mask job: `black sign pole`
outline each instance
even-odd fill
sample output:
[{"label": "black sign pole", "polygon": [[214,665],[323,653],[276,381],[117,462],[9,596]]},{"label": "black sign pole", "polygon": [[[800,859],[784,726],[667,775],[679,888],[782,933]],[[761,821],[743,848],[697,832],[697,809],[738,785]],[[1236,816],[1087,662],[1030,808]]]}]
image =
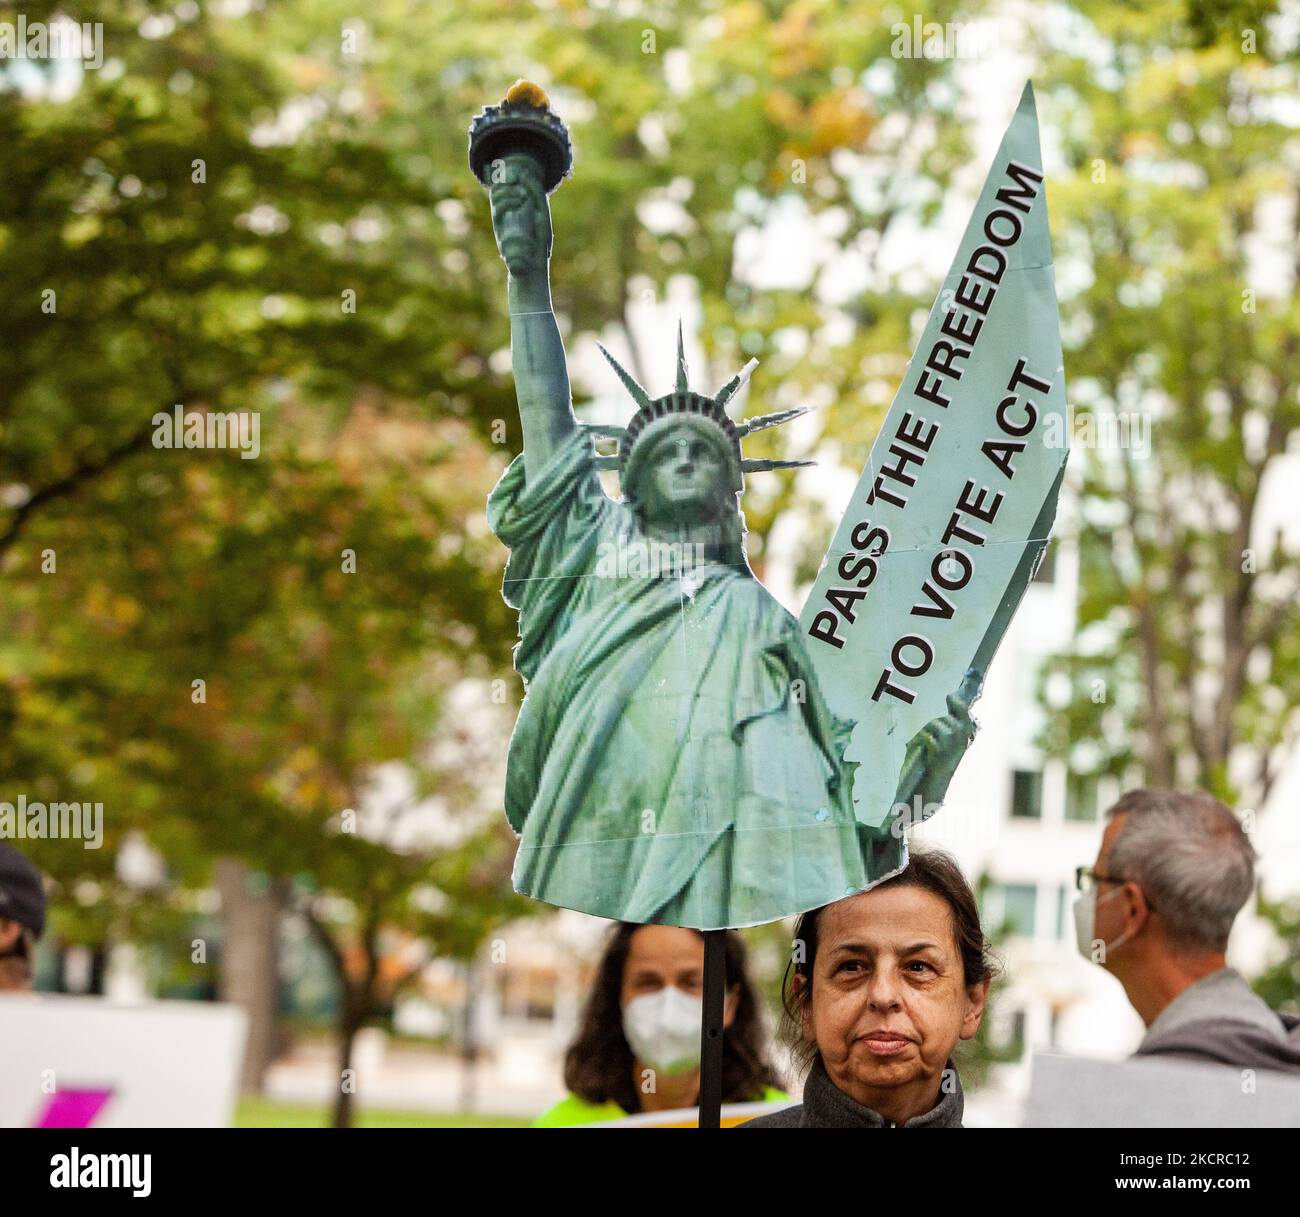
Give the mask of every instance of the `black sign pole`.
[{"label": "black sign pole", "polygon": [[720,1128],[720,1115],[722,1092],[723,1026],[726,983],[725,936],[727,930],[703,931],[705,949],[703,986],[703,1009],[701,1033],[701,1060],[699,1114],[699,1128]]}]

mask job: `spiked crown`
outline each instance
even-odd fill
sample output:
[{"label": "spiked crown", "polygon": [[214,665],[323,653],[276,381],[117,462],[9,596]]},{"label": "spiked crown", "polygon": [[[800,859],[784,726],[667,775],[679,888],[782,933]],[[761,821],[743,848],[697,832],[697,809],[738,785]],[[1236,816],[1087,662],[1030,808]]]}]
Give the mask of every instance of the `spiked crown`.
[{"label": "spiked crown", "polygon": [[753,358],[711,398],[689,390],[682,329],[679,321],[675,388],[671,394],[654,399],[614,358],[603,345],[597,344],[639,408],[627,425],[583,424],[590,432],[619,440],[616,455],[596,457],[598,468],[617,469],[625,495],[648,448],[646,441],[673,425],[685,422],[708,430],[727,454],[731,489],[738,494],[743,488],[743,473],[806,466],[814,462],[744,458],[740,440],[750,433],[781,424],[807,412],[812,407],[801,407],[735,423],[724,409],[748,380],[758,362]]}]

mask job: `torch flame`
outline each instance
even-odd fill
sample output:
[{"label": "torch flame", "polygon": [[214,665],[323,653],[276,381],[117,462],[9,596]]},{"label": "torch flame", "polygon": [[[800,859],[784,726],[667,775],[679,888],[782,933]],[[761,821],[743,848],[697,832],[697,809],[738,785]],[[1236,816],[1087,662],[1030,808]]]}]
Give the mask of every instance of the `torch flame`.
[{"label": "torch flame", "polygon": [[546,108],[549,104],[549,98],[543,89],[535,83],[520,78],[509,88],[504,101],[511,106],[528,105],[537,108]]}]

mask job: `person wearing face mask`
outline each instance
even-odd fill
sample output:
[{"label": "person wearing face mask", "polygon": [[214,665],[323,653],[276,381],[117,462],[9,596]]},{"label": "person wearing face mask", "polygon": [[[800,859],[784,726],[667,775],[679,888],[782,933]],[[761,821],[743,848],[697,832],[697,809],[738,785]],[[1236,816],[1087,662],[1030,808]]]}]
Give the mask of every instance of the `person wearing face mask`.
[{"label": "person wearing face mask", "polygon": [[1081,893],[1074,907],[1079,951],[1116,978],[1147,1029],[1135,1055],[1172,1057],[1300,1074],[1300,1018],[1274,1012],[1225,961],[1231,924],[1255,888],[1255,852],[1235,815],[1222,802],[1204,793],[1142,788],[1125,794],[1109,811],[1096,862],[1076,872]]},{"label": "person wearing face mask", "polygon": [[[618,1119],[630,1114],[693,1107],[698,1105],[704,957],[704,941],[700,931],[669,926],[617,923],[606,945],[576,1038],[566,1054],[564,1078],[570,1094],[533,1122],[535,1127],[558,1127]],[[723,1102],[772,1101],[786,1098],[767,1059],[758,1002],[748,976],[743,941],[730,929],[725,939],[725,962],[728,985],[724,1009]]]},{"label": "person wearing face mask", "polygon": [[937,850],[913,851],[906,870],[866,891],[801,915],[785,987],[783,1033],[807,1073],[802,1104],[749,1121],[739,1127],[886,1128],[960,1128],[965,1100],[952,1055],[959,1041],[974,1037],[982,1018],[995,970],[979,920],[977,901],[953,858]]}]

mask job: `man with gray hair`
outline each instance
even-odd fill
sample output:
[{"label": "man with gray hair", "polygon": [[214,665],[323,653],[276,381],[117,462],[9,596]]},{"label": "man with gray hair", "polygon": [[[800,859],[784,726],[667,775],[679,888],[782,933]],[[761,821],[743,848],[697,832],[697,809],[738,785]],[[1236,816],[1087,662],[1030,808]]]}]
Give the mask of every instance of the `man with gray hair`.
[{"label": "man with gray hair", "polygon": [[1074,907],[1079,950],[1117,978],[1148,1029],[1136,1052],[1140,1056],[1166,1055],[1247,1068],[1271,1069],[1300,1074],[1300,1018],[1274,1013],[1226,963],[1225,952],[1233,921],[1255,888],[1255,852],[1234,813],[1207,793],[1141,788],[1125,794],[1110,810],[1095,865],[1077,870],[1081,894]]}]

